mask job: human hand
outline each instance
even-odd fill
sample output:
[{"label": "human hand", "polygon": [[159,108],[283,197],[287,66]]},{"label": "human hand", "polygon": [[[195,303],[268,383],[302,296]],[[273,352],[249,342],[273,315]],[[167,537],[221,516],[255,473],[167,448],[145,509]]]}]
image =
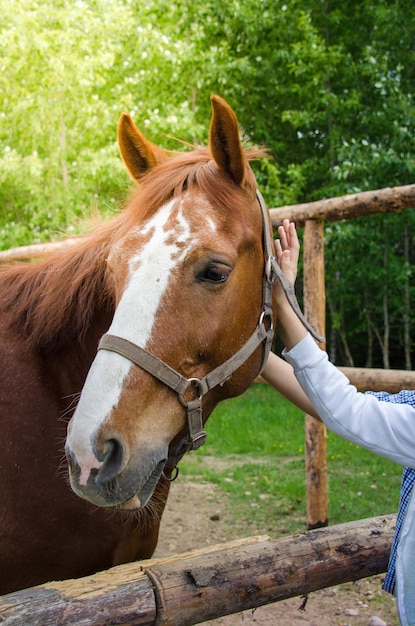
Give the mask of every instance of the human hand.
[{"label": "human hand", "polygon": [[280,270],[279,280],[274,282],[274,288],[276,297],[277,319],[281,335],[288,349],[300,341],[309,331],[318,342],[325,342],[324,338],[319,335],[306,320],[299,306],[295,296],[294,285],[296,278],[300,246],[294,223],[286,219],[278,229],[280,239],[275,241],[276,257]]},{"label": "human hand", "polygon": [[[304,337],[307,333],[302,313],[295,298],[294,289],[294,285],[297,274],[297,268],[300,246],[294,223],[285,218],[282,225],[278,228],[279,238],[275,241],[276,259],[281,271],[284,275],[284,282],[288,281],[288,285],[283,286],[282,282],[282,278],[274,283],[275,287],[277,314],[277,320],[281,336],[288,350],[290,349]],[[291,289],[293,298],[288,297]]]},{"label": "human hand", "polygon": [[296,280],[300,246],[296,230],[295,223],[285,219],[282,224],[278,229],[278,233],[280,238],[275,240],[276,257],[280,268],[292,285],[294,285]]}]

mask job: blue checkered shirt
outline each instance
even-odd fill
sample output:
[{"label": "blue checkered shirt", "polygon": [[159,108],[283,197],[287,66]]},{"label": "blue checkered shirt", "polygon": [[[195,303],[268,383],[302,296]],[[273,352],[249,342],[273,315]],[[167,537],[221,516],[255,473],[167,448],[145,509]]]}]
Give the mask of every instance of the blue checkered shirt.
[{"label": "blue checkered shirt", "polygon": [[[405,467],[403,471],[400,498],[396,527],[389,560],[388,569],[382,587],[387,592],[394,594],[396,579],[395,570],[397,550],[402,526],[411,494],[415,483],[415,469]],[[380,400],[400,404],[409,404],[415,407],[415,391],[410,391],[404,390],[397,394],[391,395],[385,392],[368,392],[375,396]]]}]

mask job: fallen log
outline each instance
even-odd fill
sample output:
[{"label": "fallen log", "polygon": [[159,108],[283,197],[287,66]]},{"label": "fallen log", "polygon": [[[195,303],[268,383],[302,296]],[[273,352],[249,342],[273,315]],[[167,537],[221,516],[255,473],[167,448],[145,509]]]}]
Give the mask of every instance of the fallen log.
[{"label": "fallen log", "polygon": [[326,219],[330,221],[336,221],[378,213],[399,212],[409,208],[415,207],[415,184],[407,185],[346,195],[302,204],[284,206],[270,209],[270,213],[274,230],[287,218],[298,226],[303,226],[306,220],[313,219]]},{"label": "fallen log", "polygon": [[391,515],[347,523],[305,532],[281,539],[272,540],[267,537],[257,537],[219,545],[173,557],[123,565],[82,579],[48,583],[37,587],[9,594],[0,598],[0,621],[3,626],[106,626],[112,624],[128,624],[132,626],[189,626],[222,616],[300,595],[305,595],[316,590],[382,573],[386,570],[396,517]]}]

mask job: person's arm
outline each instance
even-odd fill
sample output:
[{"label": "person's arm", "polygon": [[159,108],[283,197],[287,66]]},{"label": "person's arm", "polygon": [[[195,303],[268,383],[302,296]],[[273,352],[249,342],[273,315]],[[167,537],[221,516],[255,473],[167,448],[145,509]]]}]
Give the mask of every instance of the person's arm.
[{"label": "person's arm", "polygon": [[[329,361],[327,353],[320,349],[298,319],[288,302],[282,289],[276,285],[277,305],[277,321],[281,335],[286,346],[283,354],[294,369],[295,375],[301,387],[326,426],[338,435],[359,445],[408,467],[415,467],[415,408],[407,404],[394,404],[380,401],[374,396],[361,394],[337,368]],[[299,248],[299,244],[294,225],[285,220],[279,231],[281,243],[276,242],[277,259],[281,268],[293,283],[295,279]]]},{"label": "person's arm", "polygon": [[379,400],[373,395],[359,393],[346,377],[329,361],[327,353],[319,348],[311,336],[308,334],[290,350],[283,353],[288,362],[293,366],[296,378],[322,420],[331,431],[344,438],[402,465],[415,468],[415,408],[408,404],[394,404]]},{"label": "person's arm", "polygon": [[[264,379],[296,406],[310,415],[319,418],[319,416],[298,382],[291,365],[271,352],[261,375]],[[284,220],[283,225],[278,228],[280,239],[275,241],[275,246],[277,261],[282,270],[293,285],[296,279],[299,254],[300,247],[294,223]],[[282,338],[286,346],[291,346],[305,336],[307,332],[292,310],[281,287],[277,281],[275,286],[277,305],[277,324],[281,315],[287,317],[286,322],[280,327]],[[291,320],[290,312],[294,314]],[[287,326],[287,332],[284,331]]]},{"label": "person's arm", "polygon": [[288,362],[278,357],[275,353],[271,352],[267,360],[267,362],[261,374],[264,379],[291,402],[303,411],[319,419],[319,417],[315,409],[301,387],[294,373],[293,368]]}]

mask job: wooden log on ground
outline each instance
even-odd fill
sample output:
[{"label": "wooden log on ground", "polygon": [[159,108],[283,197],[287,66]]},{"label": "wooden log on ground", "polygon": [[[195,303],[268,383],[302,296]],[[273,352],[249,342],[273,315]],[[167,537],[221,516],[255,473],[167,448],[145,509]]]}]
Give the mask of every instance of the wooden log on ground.
[{"label": "wooden log on ground", "polygon": [[316,590],[382,573],[386,570],[396,517],[385,516],[314,530],[275,540],[259,537],[220,545],[165,559],[157,559],[124,565],[81,579],[50,583],[0,597],[0,623],[4,626],[108,626],[112,624],[128,624],[132,626],[188,626],[229,614],[300,595],[305,595]]},{"label": "wooden log on ground", "polygon": [[409,208],[415,207],[415,184],[407,185],[346,195],[297,205],[285,206],[270,209],[272,224],[275,229],[287,218],[302,227],[307,219],[326,219],[330,221],[337,221],[376,213],[399,212]]}]

